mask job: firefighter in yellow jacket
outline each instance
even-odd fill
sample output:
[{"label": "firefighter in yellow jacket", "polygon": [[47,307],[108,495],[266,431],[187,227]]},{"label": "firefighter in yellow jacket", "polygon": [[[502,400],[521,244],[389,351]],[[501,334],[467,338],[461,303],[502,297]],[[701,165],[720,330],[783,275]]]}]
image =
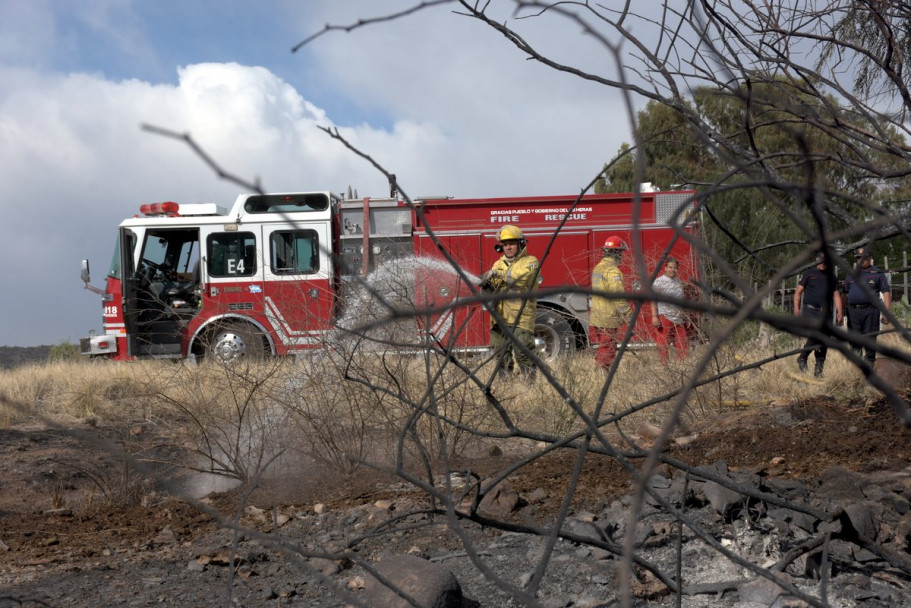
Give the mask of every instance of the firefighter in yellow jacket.
[{"label": "firefighter in yellow jacket", "polygon": [[503,254],[482,277],[480,283],[482,290],[496,293],[520,294],[524,297],[497,300],[495,310],[506,323],[506,327],[499,325],[495,318],[491,317],[491,347],[499,357],[499,370],[513,372],[516,364],[523,374],[531,376],[536,372],[532,359],[515,346],[508,336],[506,331],[512,331],[514,337],[530,351],[534,350],[534,326],[536,314],[536,300],[534,296],[540,279],[538,259],[527,252],[527,241],[518,227],[509,225],[501,228],[496,249]]},{"label": "firefighter in yellow jacket", "polygon": [[[591,340],[599,344],[595,359],[597,365],[604,370],[608,369],[617,357],[618,349],[617,344],[623,328],[631,318],[631,307],[626,299],[613,299],[593,294],[589,319]],[[593,292],[614,293],[624,293],[624,277],[618,266],[627,247],[625,242],[617,236],[609,236],[602,247],[603,258],[593,270],[592,287]]]}]

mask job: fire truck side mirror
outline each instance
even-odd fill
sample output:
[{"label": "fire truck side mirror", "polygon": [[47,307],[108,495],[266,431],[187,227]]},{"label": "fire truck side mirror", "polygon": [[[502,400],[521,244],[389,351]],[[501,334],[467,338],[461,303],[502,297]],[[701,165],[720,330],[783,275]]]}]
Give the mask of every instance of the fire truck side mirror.
[{"label": "fire truck side mirror", "polygon": [[81,278],[84,284],[84,288],[92,292],[100,295],[104,295],[104,290],[90,285],[90,278],[89,261],[83,258],[81,266]]}]

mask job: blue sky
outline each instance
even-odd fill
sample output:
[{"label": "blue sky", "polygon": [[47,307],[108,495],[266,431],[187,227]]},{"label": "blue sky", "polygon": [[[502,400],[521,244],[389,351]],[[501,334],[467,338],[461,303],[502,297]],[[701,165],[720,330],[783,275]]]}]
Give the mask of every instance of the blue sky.
[{"label": "blue sky", "polygon": [[[327,137],[318,127],[335,127],[397,176],[408,195],[496,196],[574,193],[583,188],[629,136],[628,120],[614,92],[529,61],[501,36],[484,25],[453,13],[454,5],[437,7],[399,21],[325,35],[295,54],[291,47],[328,23],[344,25],[418,4],[400,0],[0,0],[0,184],[3,188],[0,254],[4,288],[0,292],[0,345],[30,346],[76,340],[101,326],[99,298],[82,288],[78,271],[81,258],[91,259],[95,284],[101,284],[118,222],[136,213],[140,203],[167,200],[232,204],[239,187],[219,179],[182,144],[141,131],[140,124],[150,124],[190,134],[226,169],[275,191],[357,189],[359,195],[384,196],[386,180],[374,169]],[[552,53],[615,77],[609,57],[573,26],[554,19],[513,22],[529,40]],[[511,18],[512,1],[493,0],[490,11],[503,19]]]}]

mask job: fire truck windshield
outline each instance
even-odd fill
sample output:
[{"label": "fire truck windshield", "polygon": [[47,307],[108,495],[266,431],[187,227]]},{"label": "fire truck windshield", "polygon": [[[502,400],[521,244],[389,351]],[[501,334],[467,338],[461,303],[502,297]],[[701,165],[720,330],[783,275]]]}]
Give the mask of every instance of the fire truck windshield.
[{"label": "fire truck windshield", "polygon": [[142,251],[137,267],[137,271],[146,275],[148,279],[156,278],[167,279],[184,278],[180,275],[190,275],[199,258],[199,238],[197,229],[161,229],[147,231],[143,244]]},{"label": "fire truck windshield", "polygon": [[120,239],[119,237],[115,239],[114,249],[112,258],[107,275],[109,277],[116,279],[121,279],[121,259],[120,254],[121,248]]}]

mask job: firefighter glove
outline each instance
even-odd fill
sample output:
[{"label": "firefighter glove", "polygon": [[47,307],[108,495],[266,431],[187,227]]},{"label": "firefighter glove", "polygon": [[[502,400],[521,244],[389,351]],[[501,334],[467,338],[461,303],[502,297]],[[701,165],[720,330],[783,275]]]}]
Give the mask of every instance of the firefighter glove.
[{"label": "firefighter glove", "polygon": [[479,280],[479,286],[482,291],[487,292],[495,291],[494,287],[491,280],[495,273],[492,271],[488,271],[482,274]]}]

